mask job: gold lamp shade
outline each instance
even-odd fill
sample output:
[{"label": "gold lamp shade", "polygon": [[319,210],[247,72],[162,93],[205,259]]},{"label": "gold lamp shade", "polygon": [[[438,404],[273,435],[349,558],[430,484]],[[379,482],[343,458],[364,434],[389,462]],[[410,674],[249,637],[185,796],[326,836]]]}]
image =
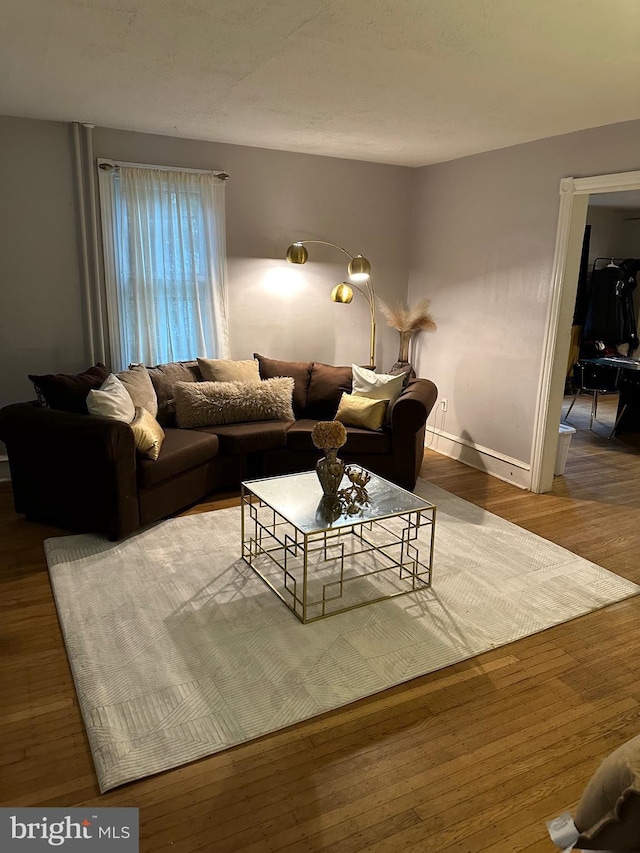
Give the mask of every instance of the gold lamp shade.
[{"label": "gold lamp shade", "polygon": [[331,292],[331,300],[338,303],[347,304],[351,303],[353,299],[353,290],[348,283],[342,282],[334,287]]},{"label": "gold lamp shade", "polygon": [[286,259],[289,263],[300,264],[306,263],[308,256],[307,250],[302,244],[294,243],[288,247],[286,254]]},{"label": "gold lamp shade", "polygon": [[352,281],[366,281],[369,277],[371,273],[371,266],[369,261],[361,255],[358,255],[351,259],[348,265],[348,270],[349,276]]}]

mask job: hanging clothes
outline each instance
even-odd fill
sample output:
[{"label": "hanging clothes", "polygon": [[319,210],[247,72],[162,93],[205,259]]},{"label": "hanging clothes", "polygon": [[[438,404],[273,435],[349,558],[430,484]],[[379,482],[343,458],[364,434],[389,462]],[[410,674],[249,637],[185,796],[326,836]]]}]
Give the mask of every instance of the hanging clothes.
[{"label": "hanging clothes", "polygon": [[624,276],[624,281],[620,280],[620,296],[622,300],[623,320],[623,342],[629,344],[628,354],[630,357],[640,344],[636,322],[633,294],[637,286],[637,275],[640,270],[640,259],[628,259],[619,264]]},{"label": "hanging clothes", "polygon": [[[578,282],[571,333],[566,375],[566,381],[570,383],[573,372],[573,367],[579,358],[582,329],[588,306],[589,282],[588,265],[591,229],[591,225],[587,224],[584,231]],[[569,393],[572,389],[571,384],[566,387]]]},{"label": "hanging clothes", "polygon": [[623,344],[629,344],[629,355],[639,346],[639,340],[635,325],[635,313],[633,303],[633,292],[638,284],[636,278],[640,265],[640,261],[636,259],[628,259],[615,266],[609,265],[603,268],[594,270],[591,281],[588,306],[583,331],[583,341],[593,343],[602,343],[606,347],[617,347]]}]

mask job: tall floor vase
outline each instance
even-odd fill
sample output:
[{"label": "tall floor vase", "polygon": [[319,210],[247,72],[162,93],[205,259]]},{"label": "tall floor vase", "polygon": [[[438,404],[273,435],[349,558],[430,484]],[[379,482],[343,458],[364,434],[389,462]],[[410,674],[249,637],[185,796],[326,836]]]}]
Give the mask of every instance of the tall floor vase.
[{"label": "tall floor vase", "polygon": [[415,378],[416,374],[414,369],[409,360],[409,348],[412,335],[412,331],[400,331],[400,345],[398,359],[389,372],[390,374],[395,375],[402,373],[407,373],[411,378]]}]

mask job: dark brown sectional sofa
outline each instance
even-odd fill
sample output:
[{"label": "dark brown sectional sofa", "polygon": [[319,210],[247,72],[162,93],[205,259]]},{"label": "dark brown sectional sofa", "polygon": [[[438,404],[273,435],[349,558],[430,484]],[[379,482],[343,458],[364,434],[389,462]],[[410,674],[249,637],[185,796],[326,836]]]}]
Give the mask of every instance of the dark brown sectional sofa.
[{"label": "dark brown sectional sofa", "polygon": [[[216,493],[237,490],[241,480],[313,469],[321,453],[312,445],[311,432],[316,421],[333,419],[342,393],[351,391],[351,369],[314,362],[287,362],[257,356],[262,380],[282,375],[294,377],[293,406],[295,421],[263,421],[183,430],[172,424],[171,403],[162,366],[149,370],[158,394],[159,416],[166,435],[157,461],[137,456],[132,430],[127,423],[52,409],[33,402],[9,405],[0,411],[0,439],[7,444],[16,511],[31,519],[50,523],[75,531],[101,532],[116,540]],[[347,462],[357,463],[408,489],[414,488],[423,457],[426,418],[436,402],[437,388],[429,379],[410,380],[390,411],[387,425],[380,431],[347,428],[348,438],[339,455]],[[196,361],[182,364],[196,382],[201,378]]]}]

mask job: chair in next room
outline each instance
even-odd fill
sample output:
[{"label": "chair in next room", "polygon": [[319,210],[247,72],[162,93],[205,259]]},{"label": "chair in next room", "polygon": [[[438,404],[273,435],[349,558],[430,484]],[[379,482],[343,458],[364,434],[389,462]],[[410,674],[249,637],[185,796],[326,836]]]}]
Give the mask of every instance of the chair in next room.
[{"label": "chair in next room", "polygon": [[[567,422],[571,411],[578,397],[583,394],[590,394],[592,398],[589,426],[589,430],[593,428],[593,421],[597,419],[598,403],[600,395],[619,394],[619,385],[621,373],[621,369],[617,367],[599,365],[587,362],[578,361],[573,367],[573,378],[576,391],[563,420]],[[610,440],[614,435],[619,422],[624,413],[625,405],[619,413],[608,437]]]}]

